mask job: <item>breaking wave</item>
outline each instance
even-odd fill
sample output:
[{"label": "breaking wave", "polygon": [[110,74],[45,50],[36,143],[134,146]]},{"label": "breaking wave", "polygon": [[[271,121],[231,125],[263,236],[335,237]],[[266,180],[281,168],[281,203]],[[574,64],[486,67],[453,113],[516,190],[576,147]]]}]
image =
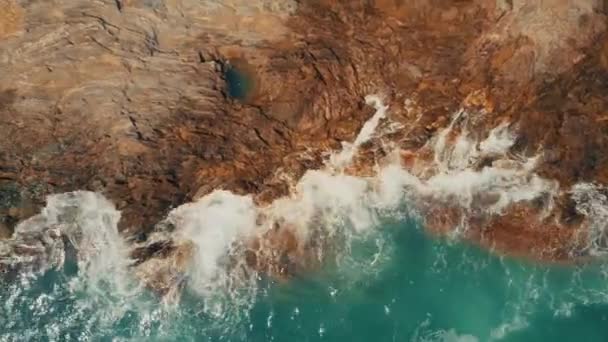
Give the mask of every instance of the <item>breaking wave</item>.
[{"label": "breaking wave", "polygon": [[[365,99],[377,112],[364,124],[354,142],[344,142],[341,150],[331,154],[322,170],[308,170],[293,187],[291,194],[263,206],[256,206],[251,196],[244,196],[218,189],[194,202],[185,204],[171,211],[144,243],[128,242],[117,230],[120,214],[111,203],[100,194],[82,191],[49,196],[42,212],[18,225],[11,240],[0,242],[0,268],[12,279],[8,296],[0,297],[5,302],[2,316],[18,318],[18,306],[28,306],[28,314],[49,321],[31,325],[12,321],[0,322],[7,330],[37,334],[44,327],[46,335],[58,340],[77,323],[84,336],[99,327],[115,328],[130,315],[140,322],[136,336],[151,336],[156,331],[168,329],[162,322],[172,316],[170,308],[187,295],[195,296],[199,304],[192,315],[206,317],[207,321],[245,322],[261,291],[260,284],[269,279],[287,277],[311,270],[322,264],[351,265],[361,274],[370,274],[392,252],[391,241],[377,231],[385,222],[415,218],[424,219],[425,210],[432,206],[445,204],[459,208],[461,215],[452,228],[457,235],[469,228],[469,218],[487,215],[500,215],[511,204],[543,198],[546,213],[553,209],[553,200],[559,191],[557,183],[538,176],[534,171],[539,156],[526,157],[509,154],[517,136],[508,122],[501,123],[479,140],[480,134],[469,131],[468,119],[476,114],[462,110],[456,113],[447,127],[436,134],[419,153],[404,151],[387,141],[385,146],[393,146],[385,159],[376,161],[374,175],[366,177],[351,175],[348,170],[359,151],[371,142],[383,139],[382,121],[390,121],[388,109],[379,96],[369,96]],[[590,245],[598,252],[604,244],[607,198],[595,185],[579,184],[572,189],[578,211],[589,218]],[[451,330],[441,330],[419,337],[429,341],[477,341],[473,335],[460,335]],[[51,323],[56,301],[77,297],[62,322]],[[52,288],[32,301],[25,295],[29,291],[35,292],[39,277],[54,277]],[[133,250],[143,250],[160,245],[166,253],[151,254],[146,260],[133,260]],[[352,248],[363,241],[373,241],[362,263]],[[156,309],[146,288],[163,296],[165,306]],[[496,337],[508,330],[506,326],[495,331]],[[68,286],[60,286],[58,279],[66,281]],[[17,335],[8,335],[7,340],[17,339]]]}]

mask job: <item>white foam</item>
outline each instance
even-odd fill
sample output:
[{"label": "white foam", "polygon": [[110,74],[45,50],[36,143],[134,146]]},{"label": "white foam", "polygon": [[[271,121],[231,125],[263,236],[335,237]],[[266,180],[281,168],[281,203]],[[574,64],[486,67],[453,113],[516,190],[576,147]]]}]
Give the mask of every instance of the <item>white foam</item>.
[{"label": "white foam", "polygon": [[486,139],[480,143],[479,149],[482,154],[487,156],[496,155],[500,156],[506,154],[515,142],[516,136],[510,131],[508,122],[503,122],[503,123],[491,130],[487,139]]},{"label": "white foam", "polygon": [[[121,215],[109,201],[99,194],[85,191],[78,191],[50,196],[47,199],[47,204],[39,214],[18,224],[12,237],[3,247],[37,250],[43,253],[32,253],[27,256],[31,260],[14,260],[18,262],[35,262],[41,271],[56,267],[62,267],[65,260],[65,247],[62,239],[66,239],[72,247],[77,250],[78,262],[83,271],[89,272],[93,275],[114,268],[117,264],[124,263],[128,250],[116,227]],[[108,253],[107,257],[99,258],[100,253]],[[36,262],[33,258],[40,258]],[[19,253],[14,256],[19,257]]]},{"label": "white foam", "polygon": [[435,139],[434,138],[435,143],[433,144],[434,158],[434,163],[441,171],[446,170],[449,168],[445,161],[449,161],[451,158],[444,155],[449,152],[447,141],[448,136],[452,131],[455,125],[462,117],[467,115],[464,110],[460,110],[454,115],[452,120],[448,126],[440,131]]},{"label": "white foam", "polygon": [[[517,137],[508,129],[509,125],[504,122],[489,132],[487,138],[478,143],[471,138],[467,128],[467,117],[469,113],[460,110],[455,115],[448,127],[440,131],[435,138],[431,139],[426,148],[435,152],[432,162],[425,164],[422,170],[418,167],[408,171],[394,163],[390,163],[379,171],[378,177],[381,182],[391,181],[386,185],[379,185],[384,188],[380,194],[393,203],[399,203],[405,197],[428,203],[441,203],[462,208],[469,215],[494,215],[501,214],[511,204],[523,201],[530,201],[543,196],[546,200],[545,212],[550,212],[558,189],[556,182],[544,179],[533,173],[538,157],[509,159],[507,153]],[[484,158],[491,158],[493,163],[479,168],[478,163]],[[453,131],[458,125],[459,131]]]},{"label": "white foam", "polygon": [[[436,153],[430,172],[422,175],[413,174],[399,165],[399,154],[395,150],[381,167],[377,166],[376,175],[371,177],[358,177],[344,174],[342,169],[351,163],[356,149],[338,151],[326,169],[309,171],[299,180],[290,196],[278,199],[266,207],[258,209],[268,221],[266,227],[276,223],[293,230],[301,242],[312,238],[311,232],[322,230],[324,236],[331,237],[341,233],[342,241],[348,242],[348,234],[361,234],[377,226],[381,215],[388,212],[393,214],[403,208],[404,201],[416,200],[460,206],[472,216],[474,211],[489,215],[503,213],[508,206],[514,203],[533,200],[541,196],[552,198],[558,189],[556,183],[544,179],[533,173],[537,157],[512,159],[507,158],[507,152],[514,143],[515,135],[509,129],[508,123],[502,123],[490,131],[486,139],[477,143],[469,137],[466,126],[467,112],[459,111],[446,129],[441,131],[431,147]],[[381,138],[382,132],[376,132],[379,120],[386,117],[387,107],[381,103],[379,97],[368,97],[368,103],[373,103],[378,112],[367,122],[351,147],[356,147],[370,140],[375,134]],[[483,157],[492,157],[496,161],[491,165],[477,169],[477,162]],[[457,124],[462,128],[452,144],[446,139]],[[551,210],[552,200],[547,200],[547,210]],[[314,234],[315,239],[323,238]]]},{"label": "white foam", "polygon": [[[539,156],[510,158],[508,152],[515,142],[516,136],[509,128],[509,124],[505,121],[491,130],[486,138],[478,143],[472,139],[467,127],[467,120],[470,113],[461,110],[455,114],[448,127],[440,131],[435,139],[431,139],[429,148],[434,151],[433,163],[425,168],[425,174],[412,184],[418,193],[442,201],[447,201],[469,210],[474,208],[487,214],[501,214],[510,204],[522,201],[529,201],[545,195],[549,198],[546,210],[551,211],[552,199],[557,191],[557,183],[540,177],[533,172]],[[487,158],[494,161],[490,164],[479,168],[478,163]],[[482,202],[474,200],[481,196],[486,200]],[[457,124],[461,131],[453,132]],[[448,143],[448,138],[452,135],[453,143]]]},{"label": "white foam", "polygon": [[[79,325],[78,329],[88,330],[93,326],[102,330],[110,327],[130,310],[140,310],[142,305],[133,299],[142,293],[141,288],[130,270],[129,248],[116,229],[120,214],[109,201],[99,194],[85,191],[77,191],[49,196],[45,208],[37,215],[20,223],[11,239],[0,243],[4,247],[12,251],[7,263],[20,272],[17,281],[5,289],[11,298],[4,302],[4,310],[16,319],[23,316],[23,308],[27,307],[33,314],[18,336],[7,335],[19,339],[34,339],[44,334],[53,340],[64,338],[61,332],[75,329],[74,325],[84,321],[85,328]],[[50,288],[40,293],[33,281],[38,275],[51,270],[56,270],[44,283]],[[60,316],[54,318],[57,302],[68,302]],[[66,264],[71,267],[63,269]]]},{"label": "white foam", "polygon": [[573,186],[571,190],[571,195],[576,204],[576,210],[587,218],[588,226],[587,230],[588,234],[587,241],[588,245],[586,250],[593,255],[605,255],[608,251],[608,198],[606,194],[608,193],[605,188],[597,184],[583,182]]},{"label": "white foam", "polygon": [[373,227],[376,221],[369,204],[369,184],[366,179],[342,174],[333,174],[323,171],[308,171],[298,183],[292,196],[275,201],[266,211],[277,221],[282,219],[289,225],[295,227],[302,238],[306,239],[310,231],[306,229],[313,223],[321,224],[328,229],[335,226],[349,224],[358,232]]},{"label": "white foam", "polygon": [[[165,221],[175,227],[174,231],[158,233],[154,238],[171,239],[178,245],[192,244],[194,252],[186,270],[189,287],[204,297],[211,297],[220,292],[241,287],[255,288],[256,274],[244,262],[244,246],[276,226],[292,231],[303,247],[312,239],[323,239],[348,246],[351,238],[374,230],[383,215],[399,214],[404,202],[442,203],[489,214],[499,214],[510,204],[534,199],[545,194],[552,194],[555,188],[553,183],[543,179],[533,173],[535,158],[508,159],[506,155],[516,138],[505,122],[490,131],[486,139],[477,143],[467,131],[468,112],[458,111],[449,125],[426,146],[436,153],[423,174],[404,169],[400,163],[399,150],[395,150],[372,177],[358,177],[345,174],[344,169],[350,165],[360,146],[375,138],[381,138],[383,132],[378,131],[380,121],[386,119],[388,108],[378,96],[367,96],[366,101],[376,109],[375,114],[366,122],[353,142],[344,144],[344,149],[331,155],[325,169],[307,171],[294,187],[290,195],[276,200],[264,207],[257,207],[250,196],[242,196],[218,189],[192,203],[185,204],[173,210]],[[48,207],[38,216],[18,226],[18,235],[30,231],[44,231],[48,227],[61,226],[60,231],[71,239],[78,250],[88,277],[93,280],[101,274],[114,273],[113,269],[125,269],[128,262],[128,249],[116,229],[120,215],[108,201],[98,194],[82,192],[51,196]],[[221,303],[209,302],[210,312],[221,315],[224,309]],[[489,156],[495,159],[493,165],[477,168],[479,159]],[[321,262],[324,257],[323,243],[319,243],[316,252]],[[477,200],[481,195],[486,196],[484,201]]]},{"label": "white foam", "polygon": [[256,208],[250,196],[241,196],[225,191],[217,190],[193,203],[185,204],[177,208],[170,213],[167,220],[179,228],[173,238],[178,242],[184,240],[193,242],[195,246],[194,258],[188,272],[192,288],[207,296],[209,291],[214,291],[219,286],[226,286],[223,272],[229,261],[225,259],[238,244],[253,237],[256,232]]},{"label": "white foam", "polygon": [[342,150],[339,152],[331,154],[328,164],[328,166],[337,169],[341,169],[350,164],[352,160],[358,151],[359,147],[370,140],[375,132],[380,122],[380,120],[386,117],[386,112],[388,108],[383,102],[380,96],[376,95],[368,95],[365,99],[366,103],[373,106],[376,110],[373,116],[365,122],[357,136],[353,142],[342,142]]}]

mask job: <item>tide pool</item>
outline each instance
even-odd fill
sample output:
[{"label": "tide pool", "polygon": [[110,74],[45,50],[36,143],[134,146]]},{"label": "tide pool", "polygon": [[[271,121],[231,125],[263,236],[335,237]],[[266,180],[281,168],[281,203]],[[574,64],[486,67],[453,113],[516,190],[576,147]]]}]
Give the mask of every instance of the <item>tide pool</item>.
[{"label": "tide pool", "polygon": [[121,283],[119,288],[104,278],[93,281],[84,277],[73,263],[66,263],[63,269],[3,284],[0,293],[0,341],[362,341],[608,341],[608,285],[604,263],[582,266],[543,266],[494,255],[465,243],[428,237],[414,220],[405,219],[398,222],[385,221],[382,227],[354,239],[338,258],[321,269],[284,282],[261,278],[254,289],[232,289],[230,295],[218,294],[217,298],[203,298],[191,290],[185,291],[178,304],[165,304],[134,282]]},{"label": "tide pool", "polygon": [[249,74],[236,66],[228,65],[224,74],[227,86],[227,92],[230,97],[237,100],[245,100],[249,96],[251,91],[253,87],[253,82]]}]

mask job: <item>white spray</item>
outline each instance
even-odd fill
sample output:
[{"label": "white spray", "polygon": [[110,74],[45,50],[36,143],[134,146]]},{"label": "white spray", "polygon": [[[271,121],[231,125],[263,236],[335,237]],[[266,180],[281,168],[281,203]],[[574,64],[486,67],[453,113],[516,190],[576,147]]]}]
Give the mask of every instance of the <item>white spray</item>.
[{"label": "white spray", "polygon": [[[49,196],[46,207],[37,215],[20,223],[16,228],[12,239],[2,246],[7,249],[12,249],[12,262],[20,265],[31,272],[42,272],[51,268],[62,268],[66,260],[66,250],[75,249],[77,260],[70,260],[78,264],[78,271],[87,281],[89,290],[94,291],[105,282],[111,282],[116,292],[126,292],[132,284],[128,280],[127,274],[130,261],[128,257],[129,249],[116,227],[121,216],[112,203],[99,194],[86,191],[78,191]],[[16,250],[30,250],[32,253],[20,253]]]},{"label": "white spray", "polygon": [[[553,184],[533,174],[533,159],[512,161],[506,158],[506,153],[515,141],[505,122],[492,130],[484,141],[478,144],[469,138],[464,128],[454,144],[448,143],[448,137],[459,120],[466,119],[467,113],[463,111],[458,112],[448,127],[429,143],[429,148],[435,151],[435,159],[423,174],[409,172],[402,167],[397,148],[383,166],[378,166],[374,177],[358,177],[344,174],[344,169],[349,166],[361,146],[380,134],[377,129],[381,120],[386,118],[388,108],[378,96],[368,96],[365,100],[377,110],[364,125],[353,143],[343,143],[343,149],[331,155],[324,170],[308,171],[298,182],[290,195],[276,200],[264,207],[256,207],[251,197],[238,195],[222,190],[216,190],[193,203],[184,204],[171,212],[165,222],[170,223],[175,229],[170,232],[159,231],[149,240],[171,239],[179,246],[192,246],[192,253],[184,253],[191,259],[184,265],[172,261],[167,268],[185,267],[184,274],[188,280],[188,286],[205,298],[243,286],[255,289],[256,273],[247,269],[243,252],[247,243],[262,236],[278,225],[293,232],[302,245],[321,236],[347,245],[351,237],[359,236],[374,230],[383,215],[399,213],[404,201],[434,201],[455,203],[467,209],[479,204],[490,213],[499,213],[511,203],[532,199],[554,190]],[[48,208],[38,217],[19,227],[18,231],[32,230],[39,231],[43,227],[54,227],[65,220],[75,223],[59,229],[64,236],[79,236],[75,242],[85,269],[91,270],[91,280],[112,268],[124,268],[129,262],[124,243],[117,233],[116,226],[119,215],[101,195],[79,192],[50,198]],[[68,201],[60,213],[74,211],[78,213],[74,219],[56,213],[57,200]],[[489,193],[496,196],[490,203],[475,203],[476,195]],[[489,156],[495,160],[492,165],[479,169],[475,167],[478,160]],[[157,263],[145,263],[138,267],[147,269],[147,273],[165,269]],[[95,256],[108,250],[113,254],[96,262]],[[318,249],[318,257],[322,262],[325,251]],[[210,311],[222,315],[223,306]],[[41,218],[45,224],[33,225]]]},{"label": "white spray", "polygon": [[[529,201],[544,195],[549,198],[546,210],[551,211],[552,199],[557,190],[557,183],[542,178],[533,173],[538,157],[510,159],[507,152],[514,144],[516,137],[510,130],[508,122],[503,122],[489,132],[487,138],[478,143],[470,138],[466,125],[467,112],[459,111],[454,117],[450,125],[439,133],[436,139],[431,139],[428,147],[434,151],[434,159],[432,165],[427,165],[422,176],[411,183],[418,193],[426,197],[457,205],[467,210],[480,209],[487,214],[501,214],[510,204],[522,201]],[[447,139],[459,121],[466,121],[452,144],[448,144]],[[490,164],[481,167],[477,165],[486,159],[491,160]],[[474,200],[483,195],[483,203]]]},{"label": "white spray", "polygon": [[388,107],[384,105],[381,98],[377,95],[368,95],[365,99],[366,103],[373,106],[376,110],[373,116],[369,120],[365,122],[356,138],[354,142],[342,142],[342,149],[340,152],[331,154],[329,161],[328,166],[335,169],[342,169],[351,163],[360,146],[370,140],[375,132],[379,124],[381,119],[385,118]]},{"label": "white spray", "polygon": [[577,212],[583,215],[587,218],[588,228],[586,231],[588,235],[587,240],[587,251],[592,255],[605,255],[608,251],[608,192],[605,187],[591,183],[577,183],[571,190],[571,195],[576,204],[576,208]]}]

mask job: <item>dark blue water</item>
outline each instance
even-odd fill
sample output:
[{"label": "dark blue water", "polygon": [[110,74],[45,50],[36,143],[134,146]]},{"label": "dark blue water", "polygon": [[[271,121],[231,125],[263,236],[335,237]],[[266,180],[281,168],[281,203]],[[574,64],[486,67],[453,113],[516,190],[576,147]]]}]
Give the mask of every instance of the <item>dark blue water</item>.
[{"label": "dark blue water", "polygon": [[162,305],[155,297],[131,282],[122,282],[119,290],[111,276],[93,282],[68,269],[50,272],[26,283],[7,285],[0,290],[0,341],[65,340],[84,340],[109,341],[115,340],[176,341],[553,341],[608,341],[608,284],[603,263],[576,267],[533,265],[522,261],[498,257],[465,243],[429,238],[414,221],[388,222],[376,231],[354,241],[348,253],[320,270],[281,283],[261,277],[251,297],[246,288],[214,301],[201,297],[191,290],[185,292],[178,305]]}]

